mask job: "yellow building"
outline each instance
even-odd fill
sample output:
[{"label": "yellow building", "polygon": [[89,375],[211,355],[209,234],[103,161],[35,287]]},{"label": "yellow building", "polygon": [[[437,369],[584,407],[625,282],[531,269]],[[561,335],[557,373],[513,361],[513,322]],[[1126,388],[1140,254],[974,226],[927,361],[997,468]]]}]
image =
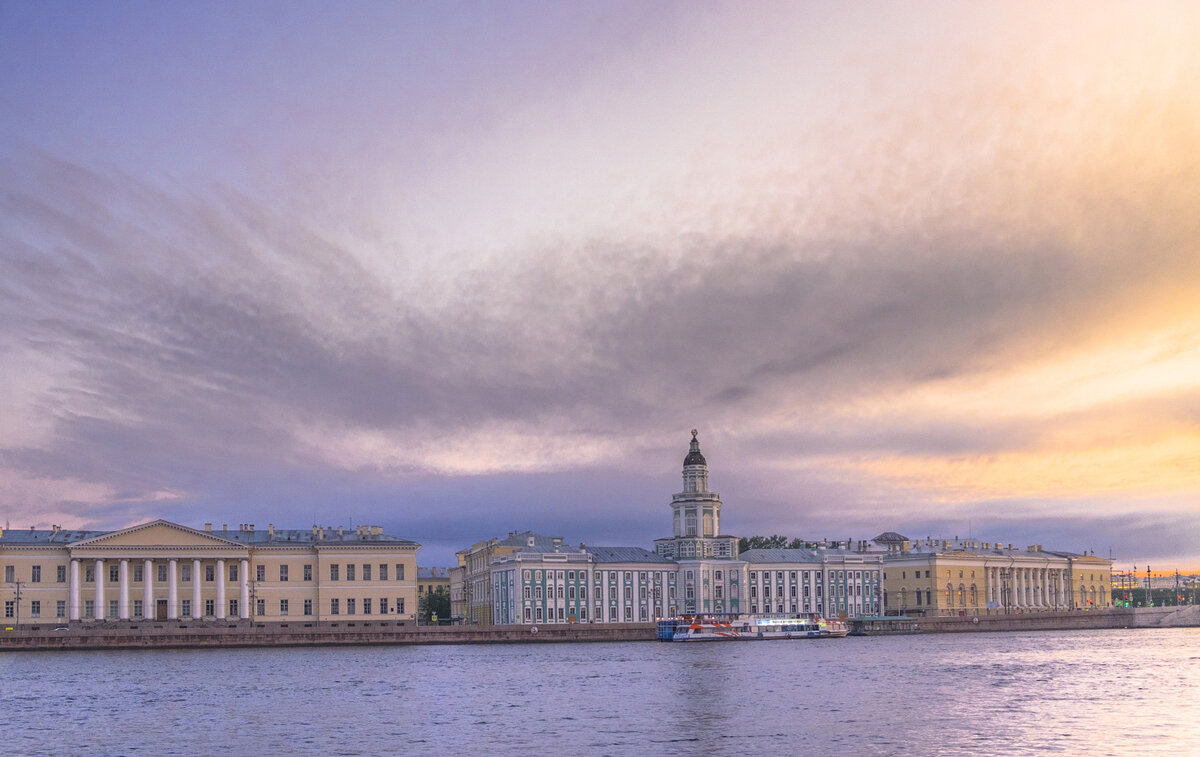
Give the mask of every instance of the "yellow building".
[{"label": "yellow building", "polygon": [[417,590],[418,598],[441,589],[449,592],[450,586],[450,568],[426,567],[417,569]]},{"label": "yellow building", "polygon": [[1111,607],[1111,561],[1091,555],[1047,550],[1040,545],[1019,548],[1015,546],[969,539],[938,540],[930,539],[912,541],[891,531],[875,538],[874,543],[884,549],[884,591],[885,613],[928,616],[1006,614],[1037,612],[1057,612]]},{"label": "yellow building", "polygon": [[20,624],[149,620],[282,622],[308,620],[407,620],[417,613],[417,542],[383,534],[380,526],[359,526],[352,531],[314,526],[311,530],[257,530],[252,523],[214,531],[209,523],[201,530],[161,520],[111,532],[61,530],[0,530],[0,567],[3,571],[4,621]]}]

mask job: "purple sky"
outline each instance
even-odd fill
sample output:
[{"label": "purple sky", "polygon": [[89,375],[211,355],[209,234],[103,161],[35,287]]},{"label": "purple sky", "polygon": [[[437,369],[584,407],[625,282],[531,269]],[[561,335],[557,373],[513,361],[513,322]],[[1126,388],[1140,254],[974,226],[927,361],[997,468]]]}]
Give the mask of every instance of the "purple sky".
[{"label": "purple sky", "polygon": [[121,527],[147,519],[294,527],[372,522],[424,544],[423,564],[449,564],[457,547],[525,528],[592,543],[644,545],[665,534],[691,427],[699,428],[728,533],[866,539],[884,530],[1114,553],[1118,567],[1200,568],[1200,51],[1200,11],[1195,4],[1059,4],[545,3],[0,3],[0,506],[10,526]]}]

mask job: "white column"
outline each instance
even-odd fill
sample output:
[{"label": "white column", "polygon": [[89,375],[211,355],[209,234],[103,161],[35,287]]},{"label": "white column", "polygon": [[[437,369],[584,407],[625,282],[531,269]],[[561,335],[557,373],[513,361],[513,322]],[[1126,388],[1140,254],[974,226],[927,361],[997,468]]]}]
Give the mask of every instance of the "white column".
[{"label": "white column", "polygon": [[73,558],[70,562],[69,614],[69,619],[73,621],[80,621],[81,613],[81,571],[80,560]]},{"label": "white column", "polygon": [[199,619],[203,617],[201,604],[202,588],[201,559],[194,559],[192,569],[192,619]]},{"label": "white column", "polygon": [[168,620],[174,620],[179,619],[178,584],[178,563],[177,559],[170,559],[168,565]]},{"label": "white column", "polygon": [[240,562],[239,580],[240,578],[240,591],[239,614],[241,619],[248,619],[250,616],[250,602],[249,581],[248,577],[249,571],[249,561],[243,558]]},{"label": "white column", "polygon": [[94,619],[99,620],[105,617],[104,603],[105,599],[105,590],[103,570],[104,568],[104,561],[100,559],[95,560],[94,575],[95,583],[94,606]]},{"label": "white column", "polygon": [[224,559],[218,559],[216,563],[216,577],[217,581],[216,592],[216,618],[223,619],[226,617],[226,565]]},{"label": "white column", "polygon": [[1015,570],[1015,582],[1016,586],[1015,595],[1015,600],[1014,604],[1018,609],[1023,607],[1024,603],[1023,591],[1024,587],[1024,569],[1023,568]]},{"label": "white column", "polygon": [[128,559],[121,559],[119,563],[119,594],[118,617],[123,620],[128,620],[130,616],[129,570]]},{"label": "white column", "polygon": [[147,558],[144,562],[143,576],[144,580],[143,615],[143,619],[156,619],[157,617],[153,591],[153,561]]}]

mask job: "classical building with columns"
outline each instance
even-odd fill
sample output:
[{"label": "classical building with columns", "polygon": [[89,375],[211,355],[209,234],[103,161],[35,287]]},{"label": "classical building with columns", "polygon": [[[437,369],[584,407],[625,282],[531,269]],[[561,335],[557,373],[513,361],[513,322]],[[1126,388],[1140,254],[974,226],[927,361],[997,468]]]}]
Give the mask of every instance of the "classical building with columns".
[{"label": "classical building with columns", "polygon": [[884,552],[884,602],[887,613],[907,615],[986,615],[1102,609],[1111,608],[1111,561],[1091,554],[1048,550],[1037,544],[1021,548],[1014,545],[967,539],[937,539],[911,540],[894,532],[885,532],[873,540]]},{"label": "classical building with columns", "polygon": [[283,623],[290,620],[409,619],[416,613],[417,552],[419,543],[384,534],[380,526],[359,526],[353,531],[314,526],[311,530],[257,530],[250,523],[214,531],[209,523],[201,531],[161,519],[129,528],[107,532],[61,530],[0,530],[0,563],[4,576],[4,620],[9,623],[242,620]]}]

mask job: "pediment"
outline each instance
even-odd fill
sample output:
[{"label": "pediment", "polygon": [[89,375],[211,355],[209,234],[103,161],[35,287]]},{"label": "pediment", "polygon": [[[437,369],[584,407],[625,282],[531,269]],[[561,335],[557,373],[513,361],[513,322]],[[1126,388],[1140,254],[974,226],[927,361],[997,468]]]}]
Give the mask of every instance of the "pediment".
[{"label": "pediment", "polygon": [[235,547],[244,549],[244,545],[234,541],[214,536],[212,534],[163,520],[159,520],[136,526],[107,533],[72,543],[72,548],[87,547],[143,547],[174,546]]}]

